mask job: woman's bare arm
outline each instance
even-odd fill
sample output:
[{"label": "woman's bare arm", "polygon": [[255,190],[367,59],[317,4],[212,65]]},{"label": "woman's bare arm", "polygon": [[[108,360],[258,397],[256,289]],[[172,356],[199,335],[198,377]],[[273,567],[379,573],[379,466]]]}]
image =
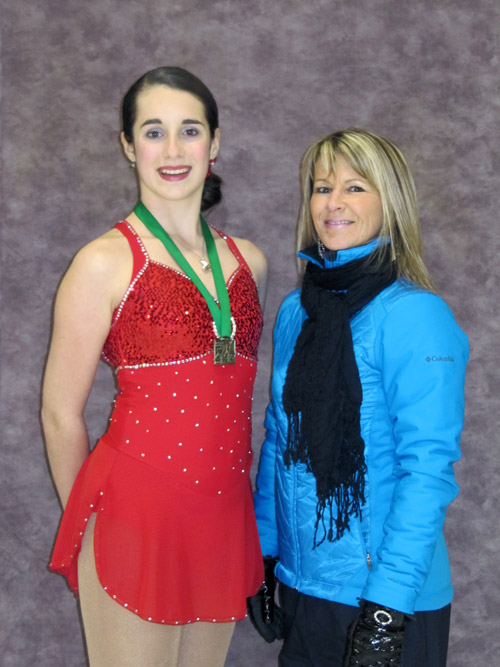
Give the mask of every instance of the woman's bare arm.
[{"label": "woman's bare arm", "polygon": [[126,273],[130,276],[131,262],[123,267],[123,254],[113,252],[116,248],[116,237],[100,238],[86,246],[77,254],[62,282],[56,298],[53,333],[43,385],[42,418],[50,466],[61,504],[65,506],[78,471],[89,452],[89,443],[83,413],[91,389],[100,355],[109,330],[117,293],[123,293],[124,278]]}]

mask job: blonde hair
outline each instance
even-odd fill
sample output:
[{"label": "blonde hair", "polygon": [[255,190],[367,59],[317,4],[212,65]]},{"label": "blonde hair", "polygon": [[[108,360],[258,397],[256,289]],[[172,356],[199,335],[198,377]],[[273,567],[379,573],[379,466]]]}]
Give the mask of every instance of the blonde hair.
[{"label": "blonde hair", "polygon": [[301,162],[301,191],[302,199],[297,222],[297,250],[302,249],[316,242],[317,238],[310,210],[310,204],[315,168],[319,161],[328,173],[335,173],[337,157],[342,156],[351,167],[370,183],[380,195],[383,209],[383,221],[379,237],[390,237],[391,244],[380,244],[376,252],[377,263],[381,263],[389,252],[398,267],[398,277],[405,278],[419,286],[433,291],[434,287],[423,258],[416,192],[413,178],[405,159],[397,146],[385,138],[361,129],[348,129],[330,134],[316,142],[306,151]]}]

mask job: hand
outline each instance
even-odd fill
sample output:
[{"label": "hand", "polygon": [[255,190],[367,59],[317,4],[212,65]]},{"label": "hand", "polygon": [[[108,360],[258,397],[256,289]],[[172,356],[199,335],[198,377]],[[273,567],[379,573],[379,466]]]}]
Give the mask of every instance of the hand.
[{"label": "hand", "polygon": [[276,639],[282,639],[284,634],[284,616],[282,610],[276,605],[274,600],[276,580],[275,581],[274,570],[277,559],[267,555],[264,559],[265,578],[263,585],[255,595],[247,599],[247,608],[248,616],[254,627],[267,643],[271,643]]},{"label": "hand", "polygon": [[360,614],[349,628],[344,659],[344,667],[400,667],[402,652],[406,618],[403,613],[381,605],[366,601],[362,601]]}]

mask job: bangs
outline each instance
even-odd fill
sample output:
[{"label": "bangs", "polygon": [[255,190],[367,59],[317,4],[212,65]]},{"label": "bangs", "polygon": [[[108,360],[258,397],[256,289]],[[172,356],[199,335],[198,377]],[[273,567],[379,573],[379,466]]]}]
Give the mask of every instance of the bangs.
[{"label": "bangs", "polygon": [[[327,174],[335,174],[337,162],[339,154],[334,146],[330,141],[324,141],[318,148],[318,153],[312,165],[313,173],[318,165],[321,165]],[[313,177],[314,179],[314,172]]]},{"label": "bangs", "polygon": [[314,171],[317,165],[321,165],[327,174],[331,174],[335,175],[339,156],[344,158],[351,168],[355,170],[360,176],[366,180],[379,192],[379,187],[377,180],[374,176],[373,169],[365,147],[343,141],[340,137],[333,141],[331,136],[329,137],[319,145],[317,149],[317,153],[311,164],[311,181],[314,181]]}]

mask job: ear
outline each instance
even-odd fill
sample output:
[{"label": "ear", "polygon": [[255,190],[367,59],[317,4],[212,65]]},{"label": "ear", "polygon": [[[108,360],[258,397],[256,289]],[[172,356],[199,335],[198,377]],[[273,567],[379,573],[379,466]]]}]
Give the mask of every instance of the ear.
[{"label": "ear", "polygon": [[220,129],[216,127],[214,134],[214,136],[211,142],[210,151],[210,159],[212,159],[216,158],[219,150],[220,142]]},{"label": "ear", "polygon": [[131,162],[135,163],[136,159],[133,143],[129,143],[125,137],[123,131],[120,134],[120,139],[125,157]]}]

